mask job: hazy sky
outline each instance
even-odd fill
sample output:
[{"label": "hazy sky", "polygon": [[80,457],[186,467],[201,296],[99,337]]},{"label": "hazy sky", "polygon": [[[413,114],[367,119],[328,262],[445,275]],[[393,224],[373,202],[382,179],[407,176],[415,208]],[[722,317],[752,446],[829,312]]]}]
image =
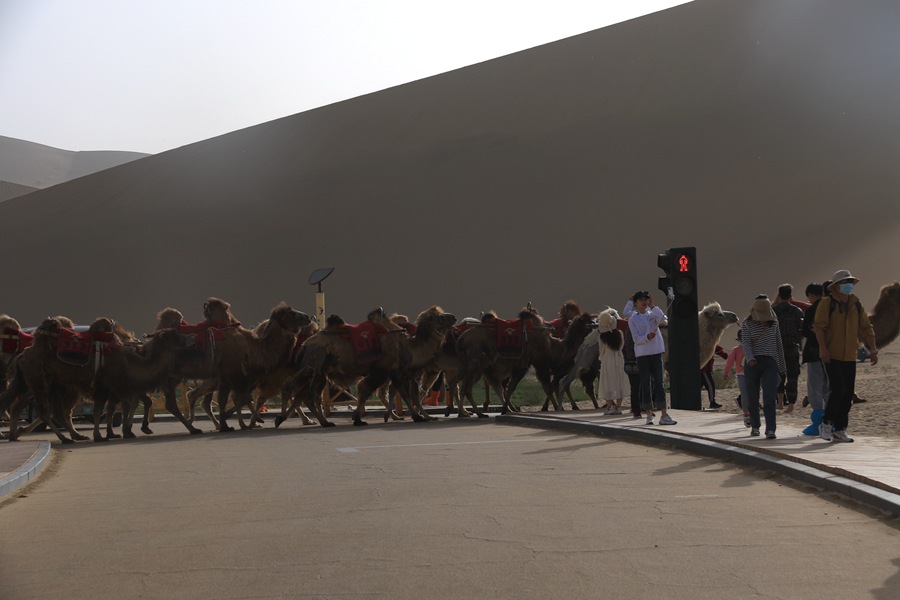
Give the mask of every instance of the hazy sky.
[{"label": "hazy sky", "polygon": [[278,118],[554,41],[686,2],[682,0],[507,1],[493,0],[444,2],[397,0],[0,0],[0,134],[70,150],[125,150],[156,153]]}]

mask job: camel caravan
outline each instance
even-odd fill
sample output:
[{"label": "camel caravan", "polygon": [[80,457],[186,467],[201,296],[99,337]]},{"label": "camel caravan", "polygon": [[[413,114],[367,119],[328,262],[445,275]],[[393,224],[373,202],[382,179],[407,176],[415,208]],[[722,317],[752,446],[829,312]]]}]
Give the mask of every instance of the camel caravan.
[{"label": "camel caravan", "polygon": [[[242,430],[260,427],[266,402],[280,396],[283,405],[273,424],[278,427],[296,413],[304,425],[313,423],[304,407],[322,427],[330,427],[328,399],[332,390],[356,390],[353,425],[365,425],[366,402],[374,396],[385,406],[384,420],[399,419],[403,404],[414,422],[434,420],[422,403],[437,380],[446,384],[446,418],[454,410],[458,418],[485,417],[492,391],[504,412],[520,410],[510,399],[527,372],[533,372],[546,397],[542,410],[563,410],[566,396],[572,409],[579,409],[568,388],[578,378],[595,408],[600,408],[593,388],[601,368],[598,347],[598,314],[587,313],[574,301],[565,302],[555,319],[545,320],[530,303],[512,320],[501,319],[493,310],[477,318],[459,319],[435,305],[425,310],[413,321],[402,315],[388,315],[381,307],[370,312],[365,322],[350,325],[334,314],[328,318],[322,330],[308,315],[282,303],[274,307],[266,320],[249,330],[232,314],[229,302],[212,297],[203,305],[203,321],[190,325],[180,311],[168,307],[158,314],[155,330],[139,338],[109,318],[98,318],[88,327],[77,327],[64,316],[50,317],[28,331],[10,316],[0,315],[0,365],[6,377],[0,378],[0,414],[9,419],[9,433],[0,435],[14,441],[43,423],[65,444],[88,439],[73,426],[73,411],[78,401],[93,401],[93,441],[135,437],[132,427],[139,404],[144,407],[140,431],[150,435],[151,394],[163,395],[166,409],[192,434],[203,433],[195,424],[197,400],[217,432],[234,431],[228,420],[236,416]],[[871,315],[880,348],[896,339],[900,330],[900,281],[883,287]],[[738,322],[737,316],[712,302],[699,312],[701,349],[697,368],[708,362],[727,327]],[[20,414],[31,405],[38,418],[21,428]],[[475,401],[475,386],[483,380],[488,399],[481,404]],[[187,390],[187,415],[179,407],[178,389]],[[116,433],[113,416],[118,409],[122,414],[121,434]]]}]

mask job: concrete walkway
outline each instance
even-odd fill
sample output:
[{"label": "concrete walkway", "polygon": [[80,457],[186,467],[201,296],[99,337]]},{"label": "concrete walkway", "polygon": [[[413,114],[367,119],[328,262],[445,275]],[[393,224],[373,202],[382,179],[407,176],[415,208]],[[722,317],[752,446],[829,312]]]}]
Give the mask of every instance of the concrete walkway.
[{"label": "concrete walkway", "polygon": [[50,454],[50,441],[23,441],[14,443],[4,442],[0,447],[0,499],[9,494],[19,489],[39,474],[49,458]]},{"label": "concrete walkway", "polygon": [[662,444],[697,453],[774,471],[827,490],[837,492],[900,517],[900,439],[859,436],[854,436],[855,443],[834,443],[815,437],[802,435],[802,429],[795,426],[778,424],[776,440],[750,436],[741,416],[713,411],[669,411],[678,424],[671,426],[647,426],[644,419],[633,419],[630,413],[619,416],[606,416],[595,410],[508,414],[496,418],[500,423],[579,431],[605,437],[619,437],[652,444]]}]

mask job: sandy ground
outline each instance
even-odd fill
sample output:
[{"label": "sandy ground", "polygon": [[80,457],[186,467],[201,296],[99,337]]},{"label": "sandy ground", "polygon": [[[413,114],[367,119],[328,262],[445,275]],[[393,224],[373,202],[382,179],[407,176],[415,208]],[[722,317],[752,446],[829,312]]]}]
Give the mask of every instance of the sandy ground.
[{"label": "sandy ground", "polygon": [[[856,392],[867,402],[855,404],[851,410],[849,432],[861,435],[900,438],[900,410],[897,405],[900,397],[900,346],[895,344],[881,351],[879,365],[873,366],[869,363],[858,363]],[[723,405],[722,411],[734,414],[737,419],[743,414],[734,402],[739,392],[735,382],[717,390],[717,402]],[[802,407],[799,401],[792,413],[779,412],[777,417],[780,421],[800,426],[808,425],[811,409]],[[803,366],[798,386],[800,401],[805,396],[806,384],[805,368]],[[593,409],[590,401],[578,403],[582,409]],[[703,407],[708,406],[707,394],[702,390]],[[524,407],[523,411],[536,411],[540,407]],[[720,369],[724,361],[717,359],[717,364]],[[626,411],[629,399],[625,399]]]}]

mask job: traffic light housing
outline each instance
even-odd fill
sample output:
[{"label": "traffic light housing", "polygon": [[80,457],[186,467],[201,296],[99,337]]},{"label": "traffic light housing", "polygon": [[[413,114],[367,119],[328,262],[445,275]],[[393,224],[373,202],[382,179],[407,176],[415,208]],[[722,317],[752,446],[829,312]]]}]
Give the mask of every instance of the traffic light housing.
[{"label": "traffic light housing", "polygon": [[678,409],[701,410],[700,386],[700,357],[696,247],[669,248],[658,256],[658,266],[666,272],[666,277],[660,277],[660,288],[665,278],[672,291],[671,303],[669,307],[668,344],[668,367],[672,408]]}]

